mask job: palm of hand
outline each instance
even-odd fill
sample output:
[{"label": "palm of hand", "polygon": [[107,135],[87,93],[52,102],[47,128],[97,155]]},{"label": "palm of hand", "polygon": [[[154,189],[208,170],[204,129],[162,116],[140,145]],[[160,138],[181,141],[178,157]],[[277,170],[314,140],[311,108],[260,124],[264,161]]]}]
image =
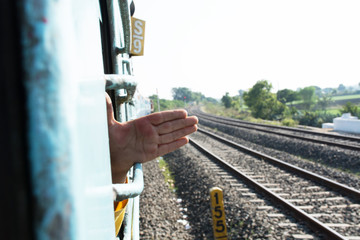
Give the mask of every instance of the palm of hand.
[{"label": "palm of hand", "polygon": [[196,131],[198,121],[196,117],[188,117],[186,111],[182,110],[165,111],[151,114],[128,122],[120,123],[116,121],[113,117],[111,102],[108,97],[107,101],[108,105],[108,121],[110,148],[111,161],[113,178],[113,182],[123,182],[127,172],[135,162],[144,163],[174,150],[186,144],[188,141],[187,135]]}]

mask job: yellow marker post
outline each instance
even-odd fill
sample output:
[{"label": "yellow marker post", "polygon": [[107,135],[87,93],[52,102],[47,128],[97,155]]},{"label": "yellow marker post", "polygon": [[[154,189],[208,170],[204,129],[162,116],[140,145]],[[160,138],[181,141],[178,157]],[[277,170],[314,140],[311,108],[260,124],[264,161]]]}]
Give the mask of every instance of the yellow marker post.
[{"label": "yellow marker post", "polygon": [[227,240],[227,231],[226,224],[224,207],[223,198],[223,193],[221,189],[217,187],[210,188],[211,208],[213,223],[213,227],[214,239],[219,240]]},{"label": "yellow marker post", "polygon": [[131,18],[132,31],[132,35],[131,48],[130,53],[135,56],[142,56],[144,53],[144,48],[145,28],[145,21],[132,17]]}]

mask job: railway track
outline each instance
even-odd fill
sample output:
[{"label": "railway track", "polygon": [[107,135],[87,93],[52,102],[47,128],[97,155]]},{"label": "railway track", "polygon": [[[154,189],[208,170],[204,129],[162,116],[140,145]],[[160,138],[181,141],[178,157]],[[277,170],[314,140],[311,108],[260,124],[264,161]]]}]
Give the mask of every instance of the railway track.
[{"label": "railway track", "polygon": [[250,129],[253,130],[277,135],[286,137],[293,138],[315,143],[328,145],[356,151],[360,151],[360,137],[344,135],[317,132],[305,129],[295,128],[282,126],[270,125],[266,124],[252,123],[251,122],[228,118],[206,114],[198,111],[193,111],[193,113],[201,119],[205,119],[214,123],[221,124],[238,128]]},{"label": "railway track", "polygon": [[[295,217],[299,221],[308,225],[320,238],[331,239],[360,239],[360,207],[359,202],[360,192],[357,190],[334,181],[302,169],[261,153],[227,140],[212,133],[207,132],[200,129],[198,133],[193,135],[191,139],[191,143],[222,166],[227,169],[228,173],[224,175],[230,174],[250,186],[262,195],[267,197],[274,204],[280,205]],[[278,218],[279,224],[283,223],[282,227],[287,224],[291,227],[293,223],[285,222],[280,219],[285,215],[279,212],[273,213],[270,211],[267,216]],[[293,238],[301,237],[308,238],[310,237],[302,232],[300,235],[293,234]],[[258,207],[265,209],[273,209],[272,206],[263,205]],[[239,190],[241,196],[246,196],[242,191],[245,189],[240,185]],[[264,202],[262,199],[255,199],[254,202],[258,201],[260,204]],[[230,176],[226,176],[227,181],[233,181]],[[206,148],[211,149],[212,153],[206,150]],[[249,194],[247,196],[256,195],[255,193]],[[251,157],[247,156],[251,153]]]}]

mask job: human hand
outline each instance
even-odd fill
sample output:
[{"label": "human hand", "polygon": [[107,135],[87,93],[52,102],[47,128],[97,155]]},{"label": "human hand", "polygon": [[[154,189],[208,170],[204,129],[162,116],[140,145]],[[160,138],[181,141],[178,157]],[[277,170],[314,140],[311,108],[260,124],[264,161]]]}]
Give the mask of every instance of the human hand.
[{"label": "human hand", "polygon": [[133,164],[137,162],[142,163],[149,161],[179,148],[184,145],[190,140],[185,136],[192,133],[197,130],[198,119],[194,116],[188,117],[186,110],[174,110],[158,112],[127,122],[120,123],[114,119],[112,105],[110,97],[106,94],[108,121],[108,127],[109,135],[112,178],[113,183],[123,183],[126,178],[126,174]]}]

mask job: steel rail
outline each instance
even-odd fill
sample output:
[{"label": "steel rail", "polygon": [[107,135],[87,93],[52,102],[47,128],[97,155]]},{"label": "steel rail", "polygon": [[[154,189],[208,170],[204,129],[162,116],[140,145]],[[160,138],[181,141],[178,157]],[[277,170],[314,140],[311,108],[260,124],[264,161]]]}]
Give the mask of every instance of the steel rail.
[{"label": "steel rail", "polygon": [[[301,136],[293,135],[294,134],[280,133],[275,131],[262,129],[260,128],[254,127],[250,128],[252,129],[268,133],[270,133],[278,135],[292,138],[296,138],[302,140],[303,140],[324,144],[340,147],[352,150],[359,151],[360,151],[360,146],[353,145],[340,143],[335,142],[326,140],[315,139],[310,137]],[[203,118],[209,119],[214,122],[242,128],[249,129],[249,127],[238,125],[239,124],[229,122],[225,123],[215,119],[209,117],[205,117]]]},{"label": "steel rail", "polygon": [[210,119],[216,118],[245,124],[263,127],[273,128],[282,130],[291,131],[302,133],[304,133],[321,136],[352,141],[355,141],[360,143],[360,137],[352,136],[339,135],[328,133],[319,132],[315,132],[310,130],[297,128],[293,127],[281,126],[266,124],[256,123],[238,119],[234,119],[221,116],[218,116],[201,112],[199,111],[192,111],[197,115],[202,116],[205,118],[212,118]]},{"label": "steel rail", "polygon": [[288,210],[291,215],[300,220],[305,222],[308,226],[311,229],[315,232],[318,232],[324,235],[330,239],[338,239],[345,240],[346,238],[337,232],[323,224],[323,223],[313,217],[312,217],[302,210],[271,191],[265,187],[254,180],[250,178],[237,169],[203,147],[190,138],[190,143],[206,155],[211,158],[216,160],[220,164],[229,171],[244,181],[244,182],[258,190],[262,194],[270,198],[270,200],[280,205],[287,210]]},{"label": "steel rail", "polygon": [[241,150],[249,153],[253,155],[261,158],[273,164],[281,167],[287,170],[289,170],[295,173],[303,176],[313,181],[315,181],[325,186],[342,193],[348,196],[350,196],[356,199],[360,199],[360,191],[345,185],[324,177],[312,172],[303,169],[296,166],[270,156],[242,145],[226,139],[213,133],[203,130],[199,128],[198,131],[210,136],[224,143]]}]

